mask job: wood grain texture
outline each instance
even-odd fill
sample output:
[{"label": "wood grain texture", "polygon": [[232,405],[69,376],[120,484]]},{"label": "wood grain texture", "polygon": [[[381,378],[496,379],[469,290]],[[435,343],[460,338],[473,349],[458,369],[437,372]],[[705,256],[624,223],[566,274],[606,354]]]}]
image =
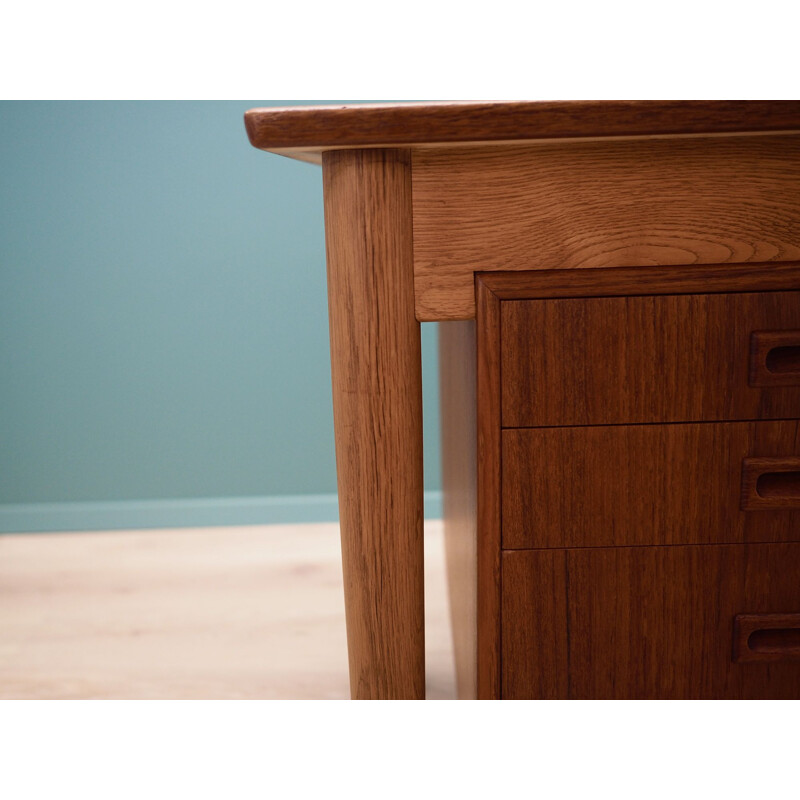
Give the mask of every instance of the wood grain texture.
[{"label": "wood grain texture", "polygon": [[742,462],[747,457],[800,455],[800,423],[792,420],[776,422],[600,426],[503,430],[502,492],[503,548],[574,547],[788,541],[800,541],[800,513],[773,501],[770,510],[741,510]]},{"label": "wood grain texture", "polygon": [[743,614],[735,616],[734,625],[733,660],[738,663],[758,661],[769,662],[792,660],[800,660],[800,613],[793,614]]},{"label": "wood grain texture", "polygon": [[478,312],[476,324],[477,334],[477,418],[478,428],[477,567],[478,589],[477,641],[478,645],[477,686],[479,699],[498,699],[501,695],[500,649],[501,645],[501,480],[500,351],[499,343],[500,301],[476,278],[475,289]]},{"label": "wood grain texture", "polygon": [[501,300],[543,299],[571,297],[612,297],[623,296],[700,294],[800,290],[800,262],[774,262],[763,263],[680,265],[665,267],[624,267],[582,270],[578,269],[555,269],[524,271],[503,271],[480,273],[481,282]]},{"label": "wood grain texture", "polygon": [[800,385],[754,386],[750,380],[752,331],[769,328],[772,332],[800,327],[800,292],[759,292],[755,293],[668,295],[629,297],[594,297],[501,301],[503,426],[511,427],[747,419],[790,418],[800,415]]},{"label": "wood grain texture", "polygon": [[502,557],[504,576],[502,602],[502,685],[500,697],[504,699],[566,699],[571,697],[569,602],[570,596],[566,550],[537,550],[534,555],[529,555],[530,551],[517,551],[521,558],[510,558],[507,552]]},{"label": "wood grain texture", "polygon": [[699,546],[594,548],[570,550],[536,550],[505,552],[503,558],[503,697],[513,699],[541,698],[606,699],[800,699],[800,662],[735,663],[732,658],[733,624],[736,614],[797,613],[800,608],[800,544],[759,544]]},{"label": "wood grain texture", "polygon": [[423,570],[423,480],[420,330],[413,313],[413,299],[410,162],[407,152],[364,150],[326,153],[323,163],[334,416],[351,686],[353,698],[372,699],[423,698],[425,692]]},{"label": "wood grain texture", "polygon": [[323,150],[350,147],[403,147],[466,142],[503,142],[523,140],[621,136],[709,134],[795,130],[800,128],[800,102],[790,101],[543,101],[537,102],[445,102],[276,107],[250,109],[245,115],[245,126],[253,147],[315,161]]},{"label": "wood grain texture", "polygon": [[414,251],[417,319],[469,319],[475,315],[473,280],[474,271],[600,268],[785,261],[800,260],[800,136],[789,135],[720,138],[583,142],[414,152]]},{"label": "wood grain texture", "polygon": [[477,506],[476,329],[473,321],[439,323],[439,382],[440,386],[443,510],[448,579],[458,691],[459,699],[476,699],[477,693]]}]

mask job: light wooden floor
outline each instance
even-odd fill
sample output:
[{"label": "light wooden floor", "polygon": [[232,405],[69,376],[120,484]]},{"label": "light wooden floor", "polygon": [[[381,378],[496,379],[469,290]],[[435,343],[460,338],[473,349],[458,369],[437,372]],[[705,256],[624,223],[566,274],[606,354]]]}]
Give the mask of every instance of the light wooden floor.
[{"label": "light wooden floor", "polygon": [[[338,525],[314,524],[253,527],[15,535],[0,535],[0,698],[199,698],[335,699],[349,697]],[[435,700],[455,697],[453,658],[445,582],[442,523],[426,521],[426,634],[428,697]]]}]

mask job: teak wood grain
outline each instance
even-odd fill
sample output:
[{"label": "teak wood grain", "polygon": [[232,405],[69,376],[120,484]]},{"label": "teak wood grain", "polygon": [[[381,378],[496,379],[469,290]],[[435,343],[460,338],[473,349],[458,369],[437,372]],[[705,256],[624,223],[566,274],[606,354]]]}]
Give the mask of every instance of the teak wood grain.
[{"label": "teak wood grain", "polygon": [[800,103],[793,101],[541,101],[537,102],[445,102],[276,107],[250,109],[245,115],[245,124],[251,144],[255,147],[307,160],[319,160],[322,150],[352,147],[389,146],[393,148],[467,142],[506,142],[518,140],[581,138],[585,137],[698,135],[795,130],[800,128]]},{"label": "teak wood grain", "polygon": [[631,545],[660,545],[800,541],[800,485],[795,491],[794,501],[782,499],[743,509],[740,503],[743,462],[753,456],[794,456],[794,468],[800,469],[800,422],[792,421],[538,428],[503,431],[502,492],[503,548],[584,547]]},{"label": "teak wood grain", "polygon": [[474,321],[443,323],[439,324],[439,368],[443,509],[443,518],[458,695],[461,700],[477,698],[477,517],[476,329]]},{"label": "teak wood grain", "polygon": [[794,262],[754,263],[606,268],[589,270],[555,269],[525,271],[499,271],[479,274],[480,282],[500,300],[543,299],[569,297],[599,297],[758,292],[800,290],[800,263]]},{"label": "teak wood grain", "polygon": [[478,471],[477,524],[478,537],[477,544],[478,611],[477,618],[477,690],[479,699],[495,699],[501,696],[501,543],[502,539],[501,500],[501,399],[499,335],[500,313],[500,300],[476,277],[475,288],[478,313],[476,322],[477,338],[477,449]]},{"label": "teak wood grain", "polygon": [[644,272],[651,266],[789,261],[800,259],[800,135],[684,139],[645,139],[444,150],[414,151],[413,158],[414,255],[417,317],[422,320],[471,318],[475,313],[472,276],[475,271],[604,268],[634,266]]},{"label": "teak wood grain", "polygon": [[767,329],[773,332],[800,327],[800,291],[723,294],[690,294],[626,297],[591,297],[503,301],[501,305],[503,425],[509,427],[782,418],[800,415],[800,378],[793,385],[752,386],[751,375],[751,339],[753,331]]},{"label": "teak wood grain", "polygon": [[534,550],[506,552],[503,557],[503,698],[517,699],[800,699],[800,663],[789,656],[770,662],[735,663],[733,659],[734,619],[737,614],[797,614],[800,609],[800,543],[784,544],[592,548],[569,550]]},{"label": "teak wood grain", "polygon": [[323,164],[334,418],[351,688],[353,698],[411,699],[424,698],[423,482],[420,330],[413,311],[411,204],[411,174],[408,153],[388,150],[326,153]]}]

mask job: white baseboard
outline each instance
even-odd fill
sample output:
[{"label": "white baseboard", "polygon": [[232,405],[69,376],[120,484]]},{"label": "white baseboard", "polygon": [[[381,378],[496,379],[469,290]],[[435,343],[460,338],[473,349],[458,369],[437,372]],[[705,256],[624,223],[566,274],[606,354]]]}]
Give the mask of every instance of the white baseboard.
[{"label": "white baseboard", "polygon": [[[336,494],[312,495],[274,496],[74,503],[10,504],[0,505],[0,533],[193,527],[241,525],[280,524],[338,521],[338,500]],[[442,491],[431,491],[424,494],[425,518],[438,519],[442,516]]]}]

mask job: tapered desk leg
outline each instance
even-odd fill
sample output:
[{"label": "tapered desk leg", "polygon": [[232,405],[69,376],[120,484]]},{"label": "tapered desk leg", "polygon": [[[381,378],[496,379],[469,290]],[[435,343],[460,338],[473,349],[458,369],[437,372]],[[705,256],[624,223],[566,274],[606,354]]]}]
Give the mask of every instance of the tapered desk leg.
[{"label": "tapered desk leg", "polygon": [[324,152],[323,162],[334,417],[351,689],[353,699],[423,699],[425,694],[423,566],[423,474],[420,328],[414,314],[410,159],[407,152],[394,150],[348,150]]}]

